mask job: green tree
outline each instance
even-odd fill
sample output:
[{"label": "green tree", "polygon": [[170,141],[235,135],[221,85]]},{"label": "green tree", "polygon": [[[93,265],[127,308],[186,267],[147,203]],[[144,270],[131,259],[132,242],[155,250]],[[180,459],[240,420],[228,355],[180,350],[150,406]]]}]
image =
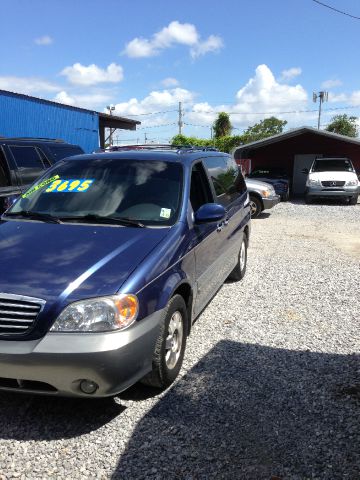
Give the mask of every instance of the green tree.
[{"label": "green tree", "polygon": [[220,112],[213,125],[214,134],[214,138],[218,138],[230,135],[232,128],[229,115],[228,114],[224,112]]},{"label": "green tree", "polygon": [[188,145],[200,147],[216,147],[220,151],[229,153],[236,147],[246,142],[246,138],[241,135],[235,136],[225,136],[218,138],[214,138],[213,140],[207,139],[203,139],[195,137],[190,137],[183,135],[176,135],[172,138],[171,143],[173,145]]},{"label": "green tree", "polygon": [[244,132],[244,136],[246,139],[245,143],[262,139],[271,136],[282,133],[287,121],[279,119],[273,116],[261,121],[247,128]]},{"label": "green tree", "polygon": [[326,128],[327,131],[336,133],[351,137],[358,137],[358,129],[357,122],[358,118],[354,116],[349,116],[346,114],[339,114],[341,115],[336,115],[331,119],[331,123]]}]

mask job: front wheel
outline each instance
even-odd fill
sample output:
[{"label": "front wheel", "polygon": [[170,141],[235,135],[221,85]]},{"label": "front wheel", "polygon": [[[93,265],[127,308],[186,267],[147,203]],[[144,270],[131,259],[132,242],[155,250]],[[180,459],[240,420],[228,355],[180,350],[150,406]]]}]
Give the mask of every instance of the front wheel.
[{"label": "front wheel", "polygon": [[246,234],[244,233],[239,253],[238,260],[237,264],[233,270],[230,274],[228,278],[232,281],[239,281],[245,276],[247,263],[247,250],[248,242]]},{"label": "front wheel", "polygon": [[349,201],[349,205],[356,205],[358,201],[358,194],[355,195],[351,197],[350,197]]},{"label": "front wheel", "polygon": [[143,378],[141,382],[147,385],[158,388],[165,388],[172,384],[179,372],[182,365],[186,344],[188,328],[188,318],[186,305],[183,297],[179,295],[174,295],[170,300],[166,308],[160,329],[159,335],[155,346],[152,363],[152,371]]},{"label": "front wheel", "polygon": [[256,196],[252,195],[250,195],[250,210],[251,218],[255,218],[259,216],[262,210],[262,206],[261,202]]}]

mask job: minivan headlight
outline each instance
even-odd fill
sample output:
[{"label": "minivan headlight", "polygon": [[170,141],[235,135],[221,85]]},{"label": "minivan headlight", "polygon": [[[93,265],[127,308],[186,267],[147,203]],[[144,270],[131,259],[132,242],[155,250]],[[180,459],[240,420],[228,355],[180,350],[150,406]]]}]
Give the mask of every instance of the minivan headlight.
[{"label": "minivan headlight", "polygon": [[121,330],[131,325],[135,320],[137,316],[139,307],[137,296],[129,294],[120,294],[112,296],[94,298],[72,303],[65,308],[58,317],[50,330],[52,332],[99,332]]}]

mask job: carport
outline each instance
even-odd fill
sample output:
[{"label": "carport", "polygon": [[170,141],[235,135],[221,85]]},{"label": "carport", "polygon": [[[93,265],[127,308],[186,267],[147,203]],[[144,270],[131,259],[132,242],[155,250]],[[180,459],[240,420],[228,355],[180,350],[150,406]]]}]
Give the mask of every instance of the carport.
[{"label": "carport", "polygon": [[243,169],[248,173],[254,169],[260,167],[279,167],[285,169],[292,180],[292,190],[294,195],[301,195],[304,193],[306,177],[300,170],[310,167],[313,160],[317,157],[346,157],[351,159],[356,170],[360,172],[360,139],[345,136],[309,127],[301,127],[281,134],[240,146],[234,149],[233,154],[236,161],[243,166]]},{"label": "carport", "polygon": [[142,122],[138,121],[113,115],[103,113],[99,113],[99,133],[100,147],[104,148],[106,143],[109,139],[110,135],[105,139],[105,130],[106,128],[110,129],[111,136],[113,135],[117,129],[136,130],[136,126]]}]

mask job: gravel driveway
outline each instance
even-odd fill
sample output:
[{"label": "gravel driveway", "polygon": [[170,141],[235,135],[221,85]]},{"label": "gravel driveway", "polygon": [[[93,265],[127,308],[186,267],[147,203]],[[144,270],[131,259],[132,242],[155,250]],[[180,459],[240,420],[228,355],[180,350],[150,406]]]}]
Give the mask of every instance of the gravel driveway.
[{"label": "gravel driveway", "polygon": [[360,442],[359,425],[360,387],[359,342],[360,283],[360,206],[332,205],[307,205],[284,202],[254,221],[247,274],[243,282],[226,284],[199,318],[190,337],[181,378],[173,387],[159,395],[144,387],[134,386],[117,400],[90,401],[22,396],[0,393],[0,478],[39,478],[194,479],[360,479]]}]

